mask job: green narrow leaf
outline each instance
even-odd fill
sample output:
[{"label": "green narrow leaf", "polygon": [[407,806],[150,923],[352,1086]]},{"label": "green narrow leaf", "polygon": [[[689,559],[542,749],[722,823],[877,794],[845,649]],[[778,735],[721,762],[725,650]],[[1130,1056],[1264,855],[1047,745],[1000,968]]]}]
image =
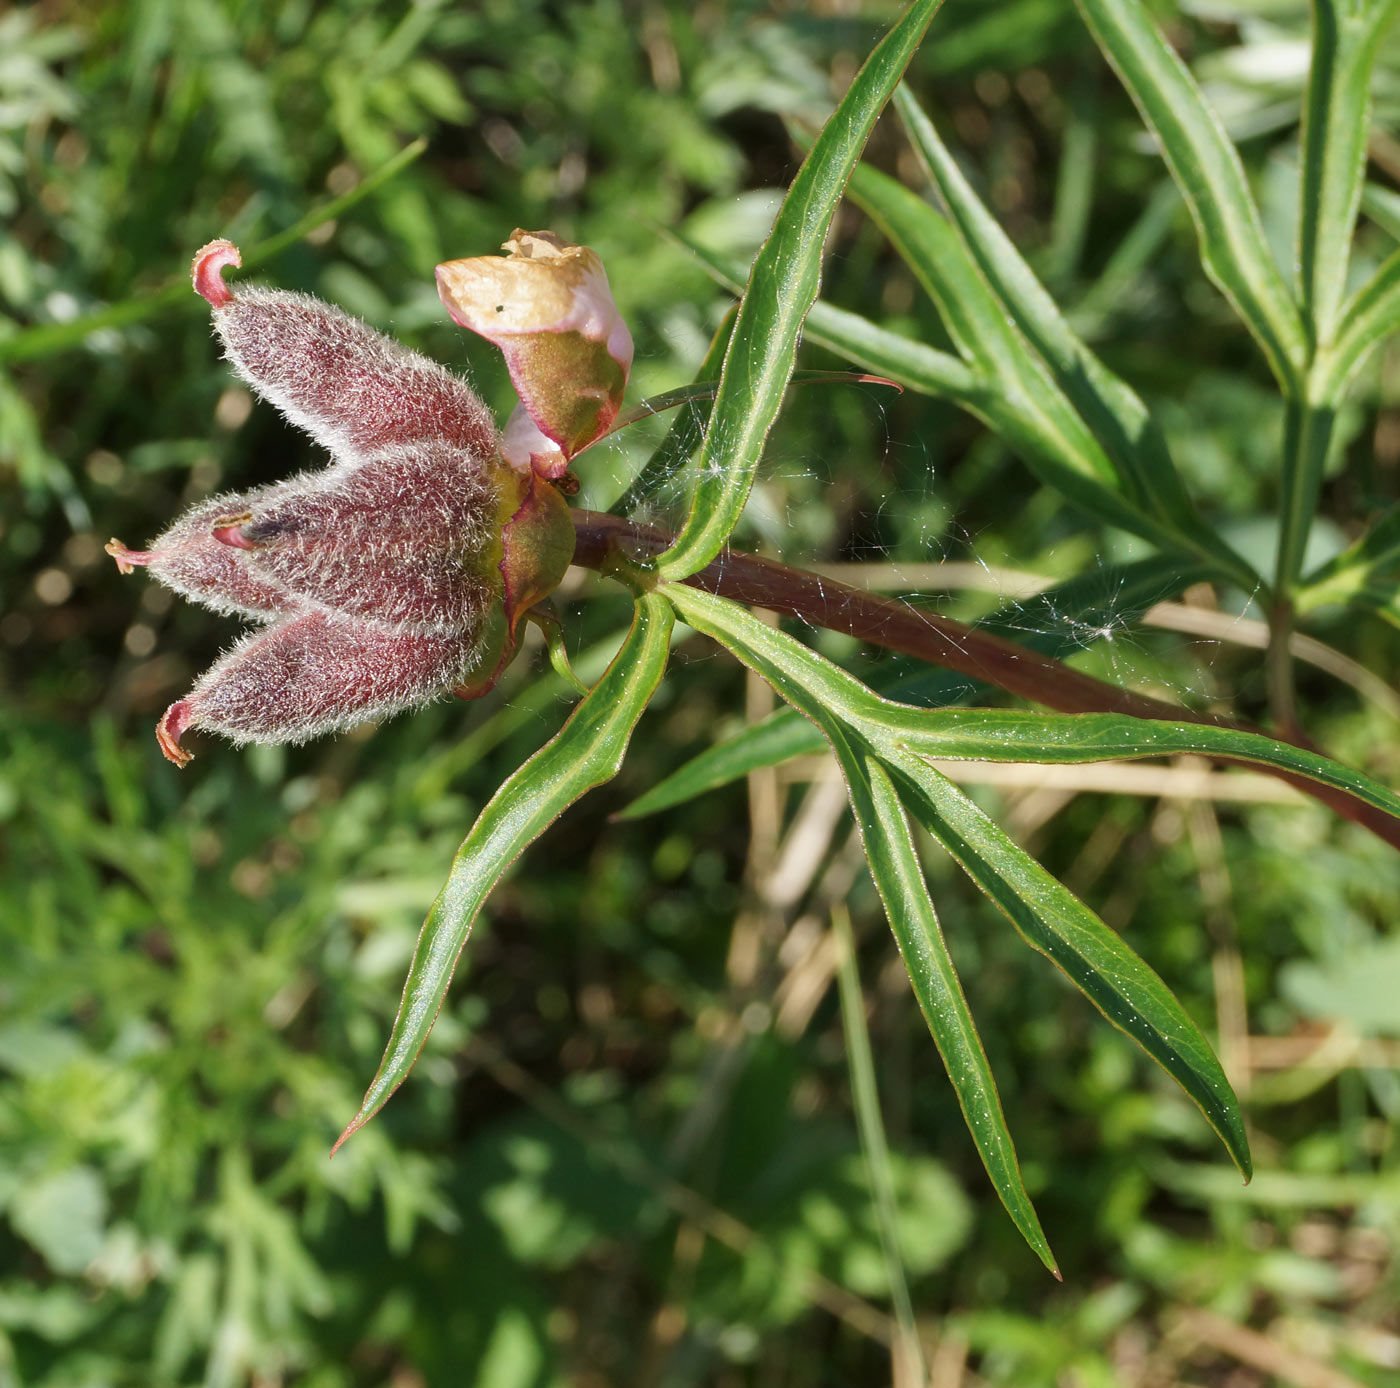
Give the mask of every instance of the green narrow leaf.
[{"label": "green narrow leaf", "polygon": [[[1006,607],[979,622],[976,629],[1013,639],[1033,650],[1059,659],[1090,647],[1158,602],[1167,600],[1206,575],[1202,568],[1184,567],[1175,558],[1156,556],[1135,563],[1093,571]],[[820,734],[803,716],[784,710],[703,751],[644,793],[617,815],[621,819],[640,818],[682,803],[758,770],[800,756],[818,754],[824,746]],[[967,698],[988,688],[962,674],[924,666],[892,672],[876,669],[868,686],[885,698],[922,707],[937,707]]]},{"label": "green narrow leaf", "polygon": [[1393,239],[1400,240],[1400,193],[1369,180],[1363,183],[1361,209],[1371,221]]},{"label": "green narrow leaf", "polygon": [[[1300,136],[1300,192],[1298,234],[1298,288],[1312,338],[1313,359],[1304,398],[1290,398],[1286,415],[1275,589],[1282,594],[1292,592],[1301,571],[1335,426],[1335,415],[1350,372],[1369,348],[1352,338],[1352,307],[1341,310],[1364,177],[1370,121],[1370,81],[1381,31],[1395,15],[1397,0],[1369,4],[1348,0],[1313,0],[1313,47]],[[1338,333],[1346,340],[1334,355],[1334,339]]]},{"label": "green narrow leaf", "polygon": [[864,163],[853,172],[849,195],[883,230],[934,301],[951,337],[980,378],[997,383],[973,409],[1020,455],[1036,474],[1089,514],[1148,538],[1162,547],[1180,549],[1183,544],[1175,529],[1144,509],[1112,459],[1059,386],[1051,370],[1023,335],[1013,312],[992,290],[979,264],[950,223],[923,198]]},{"label": "green narrow leaf", "polygon": [[952,225],[920,196],[869,165],[861,164],[852,173],[849,195],[880,226],[936,304],[950,336],[973,368],[985,378],[997,381],[1001,393],[1015,404],[1027,430],[1037,437],[1039,451],[1063,467],[1112,489],[1121,483],[1116,470],[1012,322]]},{"label": "green narrow leaf", "polygon": [[[817,727],[839,759],[871,871],[916,994],[989,1177],[1017,1228],[1051,1273],[1060,1274],[1024,1184],[994,1078],[935,913],[904,814],[887,774],[820,697],[809,696],[803,685],[800,661],[793,680],[775,681],[769,664],[755,660],[737,632],[749,624],[762,626],[745,608],[679,585],[666,585],[661,591],[676,600],[683,613],[694,612],[692,597],[701,598],[704,612],[721,620],[699,626],[768,680],[789,703]],[[795,650],[810,655],[794,641]]]},{"label": "green narrow leaf", "polygon": [[631,630],[607,671],[573,712],[561,731],[506,780],[481,812],[456,855],[449,878],[428,913],[416,947],[398,1013],[381,1065],[357,1114],[336,1142],[336,1148],[377,1113],[415,1064],[445,998],[458,959],[483,901],[520,853],[579,797],[617,775],[632,732],[651,698],[665,668],[673,622],[671,607],[656,594],[639,598]]},{"label": "green narrow leaf", "polygon": [[685,802],[757,771],[800,756],[818,754],[824,746],[820,735],[808,721],[786,711],[769,716],[739,734],[701,752],[626,806],[616,817],[623,820],[640,819]]},{"label": "green narrow leaf", "polygon": [[[1127,1033],[1182,1086],[1221,1137],[1247,1179],[1251,1168],[1242,1115],[1224,1073],[1205,1039],[1160,978],[1088,908],[1003,833],[954,784],[911,751],[892,727],[902,714],[830,662],[732,603],[677,584],[664,589],[686,622],[725,645],[772,684],[785,699],[813,717],[838,718],[866,743],[890,770],[906,804],[1007,916],[1029,943],[1052,959],[1110,1020]],[[902,710],[912,723],[935,715],[926,710]]]},{"label": "green narrow leaf", "polygon": [[701,569],[717,555],[743,512],[767,436],[777,416],[794,363],[802,324],[818,293],[824,240],[841,193],[873,126],[943,0],[915,0],[869,57],[823,130],[784,199],[773,228],[755,260],[726,357],[708,431],[695,459],[696,482],[690,514],[673,548],[658,560],[658,570],[668,578],[681,579]]},{"label": "green narrow leaf", "polygon": [[1157,136],[1164,157],[1188,205],[1199,234],[1202,264],[1253,334],[1286,394],[1297,395],[1309,345],[1302,319],[1268,247],[1238,153],[1188,70],[1164,39],[1140,0],[1075,0],[1090,29],[1147,123]]},{"label": "green narrow leaf", "polygon": [[1163,441],[1140,398],[1122,380],[1112,374],[1072,331],[1055,303],[998,222],[978,198],[933,125],[906,85],[901,84],[893,99],[911,141],[940,196],[967,255],[975,262],[986,284],[1026,340],[1052,372],[1058,387],[1072,404],[1113,462],[1117,477],[1140,502],[1153,494],[1144,470],[1159,471],[1183,505],[1185,497]]},{"label": "green narrow leaf", "polygon": [[[619,431],[646,419],[652,418],[682,406],[707,406],[713,401],[718,385],[718,378],[712,375],[642,400],[618,415],[605,433],[589,447]],[[802,370],[793,372],[788,386],[812,385],[882,384],[896,387],[898,383],[866,373],[846,370]],[[697,441],[704,432],[701,428],[694,431]]]},{"label": "green narrow leaf", "polygon": [[[803,340],[822,346],[869,370],[884,375],[917,392],[948,399],[975,411],[990,392],[988,386],[959,358],[885,329],[854,313],[819,300],[814,303],[803,326]],[[666,234],[691,253],[716,282],[736,295],[743,293],[743,273],[738,267],[672,230]]]},{"label": "green narrow leaf", "polygon": [[1400,6],[1400,0],[1382,0],[1375,4],[1358,4],[1351,0],[1312,0],[1312,56],[1300,132],[1300,181],[1298,259],[1299,289],[1303,310],[1311,319],[1315,341],[1320,345],[1331,343],[1345,289],[1355,226],[1364,181],[1370,125],[1370,86],[1380,37]]},{"label": "green narrow leaf", "polygon": [[1243,1118],[1235,1095],[1209,1043],[1158,975],[1084,904],[1014,842],[951,781],[909,752],[883,756],[914,815],[944,846],[1031,946],[1051,959],[1115,1027],[1127,1034],[1181,1086],[1218,1134],[1247,1181],[1253,1170]]},{"label": "green narrow leaf", "polygon": [[[1323,785],[1394,819],[1400,819],[1400,797],[1370,778],[1318,754],[1259,734],[1207,724],[1145,719],[1114,713],[1070,714],[978,709],[974,710],[913,708],[880,697],[856,678],[789,637],[754,620],[743,630],[751,648],[767,655],[805,653],[806,673],[813,694],[835,709],[882,755],[913,748],[927,756],[1022,762],[1072,762],[1195,753],[1274,769],[1299,780]],[[698,600],[688,590],[671,592],[671,600],[681,609]]]},{"label": "green narrow leaf", "polygon": [[967,1125],[989,1177],[1013,1222],[1047,1268],[1059,1278],[1057,1264],[1022,1178],[1012,1136],[1004,1116],[997,1085],[930,898],[904,810],[889,776],[879,761],[858,751],[838,724],[828,718],[823,725],[842,766],[871,871],[919,1003],[955,1091]]},{"label": "green narrow leaf", "polygon": [[866,715],[860,725],[882,749],[888,744],[872,728],[876,723],[884,727],[886,740],[927,756],[958,760],[1066,764],[1193,753],[1275,768],[1341,791],[1389,815],[1400,818],[1400,796],[1368,777],[1318,754],[1254,733],[1206,724],[1165,722],[1114,714],[1044,714],[1017,710],[907,709],[889,703],[872,718]]},{"label": "green narrow leaf", "polygon": [[1400,328],[1400,250],[1396,250],[1378,267],[1368,282],[1355,292],[1344,308],[1334,342],[1320,353],[1314,372],[1317,397],[1340,402],[1353,377],[1375,348]]},{"label": "green narrow leaf", "polygon": [[1384,511],[1357,541],[1309,575],[1297,601],[1298,612],[1302,613],[1330,603],[1349,601],[1363,590],[1378,576],[1400,567],[1400,503]]},{"label": "green narrow leaf", "polygon": [[1055,302],[998,223],[978,197],[907,86],[901,84],[893,100],[910,137],[942,199],[967,254],[974,260],[993,295],[1053,376],[1056,384],[1113,464],[1121,486],[1134,503],[1184,533],[1189,543],[1229,560],[1250,589],[1258,577],[1201,522],[1172,461],[1161,431],[1136,392],[1106,367],[1072,330]]}]

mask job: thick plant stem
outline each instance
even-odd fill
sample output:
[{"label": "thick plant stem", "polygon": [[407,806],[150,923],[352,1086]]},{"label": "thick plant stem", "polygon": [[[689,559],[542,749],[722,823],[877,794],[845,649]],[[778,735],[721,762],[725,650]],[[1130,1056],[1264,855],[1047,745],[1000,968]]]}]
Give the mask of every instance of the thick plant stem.
[{"label": "thick plant stem", "polygon": [[1285,740],[1305,745],[1298,720],[1292,655],[1290,645],[1295,625],[1295,614],[1291,599],[1280,596],[1271,609],[1269,641],[1266,654],[1266,673],[1270,707],[1274,720],[1274,734]]},{"label": "thick plant stem", "polygon": [[[761,557],[728,550],[684,582],[731,600],[771,610],[958,672],[1060,713],[1113,712],[1162,721],[1199,723],[1257,732],[1250,724],[1232,718],[1189,710],[1113,685],[1005,639],[942,616]],[[573,511],[576,535],[575,564],[603,572],[615,571],[644,582],[648,561],[668,548],[672,537],[662,531],[607,514],[577,509]],[[1280,770],[1250,764],[1250,768],[1275,775],[1400,849],[1400,821],[1346,793]],[[1315,751],[1309,743],[1280,729],[1274,736]]]},{"label": "thick plant stem", "polygon": [[1335,421],[1335,407],[1292,399],[1287,404],[1283,445],[1283,467],[1279,542],[1276,561],[1274,591],[1280,600],[1290,595],[1297,585],[1313,520],[1317,512],[1323,473]]},{"label": "thick plant stem", "polygon": [[1293,597],[1303,566],[1308,537],[1318,506],[1324,468],[1335,421],[1335,408],[1292,399],[1287,405],[1283,446],[1283,468],[1279,539],[1274,582],[1274,602],[1270,616],[1271,638],[1266,664],[1269,698],[1278,736],[1294,741],[1298,730],[1293,670],[1289,644],[1294,625]]}]

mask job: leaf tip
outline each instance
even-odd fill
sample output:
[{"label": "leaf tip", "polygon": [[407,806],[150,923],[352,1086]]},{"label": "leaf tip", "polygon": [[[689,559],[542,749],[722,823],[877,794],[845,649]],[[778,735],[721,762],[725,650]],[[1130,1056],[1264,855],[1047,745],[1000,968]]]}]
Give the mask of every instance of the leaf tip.
[{"label": "leaf tip", "polygon": [[1253,1176],[1253,1162],[1248,1140],[1241,1123],[1241,1130],[1233,1135],[1234,1139],[1226,1144],[1232,1158],[1243,1179],[1243,1184],[1248,1186]]},{"label": "leaf tip", "polygon": [[366,1123],[371,1115],[362,1110],[346,1127],[339,1136],[328,1154],[328,1160],[332,1160],[344,1143]]}]

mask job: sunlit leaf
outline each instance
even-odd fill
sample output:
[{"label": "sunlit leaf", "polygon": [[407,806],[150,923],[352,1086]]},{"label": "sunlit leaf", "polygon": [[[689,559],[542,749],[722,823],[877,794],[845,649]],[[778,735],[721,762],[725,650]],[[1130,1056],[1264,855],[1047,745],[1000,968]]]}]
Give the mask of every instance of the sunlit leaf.
[{"label": "sunlit leaf", "polygon": [[912,754],[890,751],[885,758],[912,813],[935,836],[1033,947],[1050,958],[1114,1026],[1126,1033],[1180,1085],[1216,1131],[1247,1180],[1253,1169],[1239,1103],[1210,1045],[1160,978],[1128,945],[973,803],[954,783]]},{"label": "sunlit leaf", "polygon": [[904,814],[888,776],[835,707],[818,695],[808,695],[802,685],[802,657],[811,656],[799,643],[789,642],[797,656],[792,680],[773,682],[770,669],[755,660],[737,632],[761,622],[745,609],[679,585],[667,585],[662,591],[674,597],[684,614],[696,612],[691,599],[699,599],[699,611],[720,621],[696,623],[771,681],[792,706],[815,723],[838,757],[874,879],[922,1009],[956,1091],[966,1121],[994,1187],[1023,1236],[1050,1270],[1057,1271],[1054,1259],[1024,1185],[994,1079],[935,914]]},{"label": "sunlit leaf", "polygon": [[939,193],[967,255],[974,261],[988,288],[1039,360],[1049,369],[1056,385],[1116,468],[1120,487],[1135,504],[1182,534],[1185,544],[1211,554],[1252,588],[1254,574],[1199,517],[1184,488],[1160,430],[1135,391],[1107,368],[1073,331],[1056,304],[990,211],[980,200],[907,86],[900,86],[893,99],[911,139]]},{"label": "sunlit leaf", "polygon": [[[1058,1275],[1055,1260],[1022,1179],[1011,1134],[1005,1120],[996,1083],[939,924],[900,799],[884,767],[833,718],[826,717],[821,724],[841,764],[870,867],[917,998],[955,1090],[964,1118],[993,1184],[1017,1228],[1048,1269]],[[811,705],[802,712],[818,717],[818,710]]]},{"label": "sunlit leaf", "polygon": [[1115,714],[1045,714],[1015,710],[920,709],[877,714],[891,739],[931,757],[952,759],[1059,764],[1192,753],[1274,768],[1341,791],[1386,814],[1400,818],[1400,796],[1363,774],[1315,753],[1258,734],[1209,724],[1167,722]]},{"label": "sunlit leaf", "polygon": [[1202,263],[1253,334],[1286,392],[1296,393],[1308,341],[1299,312],[1268,247],[1238,153],[1188,70],[1160,33],[1140,0],[1075,0],[1092,33],[1160,143],[1161,151],[1188,205],[1199,234]]},{"label": "sunlit leaf", "polygon": [[822,246],[841,193],[874,124],[942,0],[915,0],[870,56],[846,92],[789,189],[773,227],[753,265],[733,333],[707,433],[695,461],[696,483],[690,514],[672,550],[659,561],[659,570],[670,578],[682,578],[699,570],[717,554],[742,514],[768,434],[778,414],[793,367],[802,324],[819,290]]},{"label": "sunlit leaf", "polygon": [[[1128,945],[979,810],[966,795],[912,750],[901,733],[900,718],[947,717],[952,711],[907,711],[902,715],[839,668],[732,603],[677,585],[664,589],[686,622],[716,639],[769,681],[786,700],[813,718],[839,719],[886,764],[907,807],[944,846],[1033,946],[1050,957],[1114,1025],[1125,1031],[1180,1084],[1213,1126],[1246,1177],[1251,1168],[1242,1115],[1225,1075],[1204,1037],[1163,982]],[[967,719],[983,711],[956,711]],[[1059,722],[1074,723],[1078,718],[1061,716]]]},{"label": "sunlit leaf", "polygon": [[1300,159],[1298,270],[1302,305],[1318,344],[1331,343],[1345,291],[1355,225],[1367,163],[1367,143],[1370,132],[1370,87],[1379,40],[1400,7],[1400,0],[1358,5],[1349,0],[1312,0],[1312,57],[1303,108]]}]

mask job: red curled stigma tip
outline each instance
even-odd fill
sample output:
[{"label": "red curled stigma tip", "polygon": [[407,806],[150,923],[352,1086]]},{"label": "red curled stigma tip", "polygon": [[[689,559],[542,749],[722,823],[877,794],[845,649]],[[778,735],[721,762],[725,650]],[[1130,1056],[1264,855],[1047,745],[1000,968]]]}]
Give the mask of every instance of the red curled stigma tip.
[{"label": "red curled stigma tip", "polygon": [[147,565],[155,558],[154,552],[145,552],[131,551],[120,541],[114,537],[104,547],[105,552],[114,559],[121,574],[130,574],[136,567]]},{"label": "red curled stigma tip", "polygon": [[242,263],[240,250],[227,239],[219,239],[206,244],[193,258],[191,270],[194,290],[216,308],[221,307],[232,301],[233,295],[221,276],[226,267],[240,267]]},{"label": "red curled stigma tip", "polygon": [[243,521],[238,521],[233,523],[217,526],[211,532],[214,539],[227,546],[244,550],[251,550],[255,548],[254,544],[243,535],[241,528]]},{"label": "red curled stigma tip", "polygon": [[188,728],[193,720],[194,712],[189,700],[181,700],[169,707],[156,726],[156,737],[162,752],[169,761],[182,768],[193,758],[193,754],[179,746],[179,739]]}]

